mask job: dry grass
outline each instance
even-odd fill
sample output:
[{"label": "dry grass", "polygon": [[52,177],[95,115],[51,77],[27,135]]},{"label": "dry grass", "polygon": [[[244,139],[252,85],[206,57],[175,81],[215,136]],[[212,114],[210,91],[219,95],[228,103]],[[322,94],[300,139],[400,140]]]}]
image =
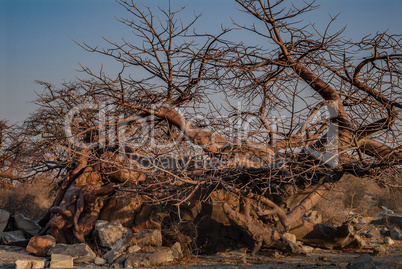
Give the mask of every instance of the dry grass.
[{"label": "dry grass", "polygon": [[381,187],[373,180],[366,178],[359,178],[352,176],[345,176],[327,196],[313,208],[322,214],[324,221],[334,225],[338,225],[344,222],[351,216],[374,217],[385,211],[380,206],[384,206],[396,212],[402,212],[402,190],[398,189],[394,189],[387,187]]},{"label": "dry grass", "polygon": [[26,216],[33,219],[37,219],[41,217],[51,205],[55,196],[55,189],[57,188],[57,184],[52,182],[52,179],[44,176],[35,179],[31,182],[18,183],[13,189],[0,189],[0,208],[4,209],[13,214],[18,213],[22,213]]}]

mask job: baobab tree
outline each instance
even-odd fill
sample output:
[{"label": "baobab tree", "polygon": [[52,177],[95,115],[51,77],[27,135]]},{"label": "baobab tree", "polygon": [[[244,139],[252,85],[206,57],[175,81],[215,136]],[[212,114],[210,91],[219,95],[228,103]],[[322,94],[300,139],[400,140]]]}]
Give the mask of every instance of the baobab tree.
[{"label": "baobab tree", "polygon": [[[57,169],[66,176],[53,206],[40,223],[46,224],[45,233],[50,227],[59,242],[85,241],[98,218],[117,220],[137,228],[164,225],[143,212],[162,205],[176,208],[177,223],[183,223],[181,213],[208,197],[216,190],[225,190],[239,202],[223,201],[222,208],[230,222],[251,238],[255,253],[262,244],[297,253],[301,250],[280,234],[299,225],[305,212],[312,208],[346,173],[380,178],[383,184],[400,184],[401,140],[399,111],[402,107],[400,101],[401,37],[384,32],[355,41],[342,37],[342,30],[333,32],[330,24],[321,32],[312,24],[305,24],[298,19],[315,9],[314,1],[299,6],[288,1],[236,0],[238,6],[251,23],[246,26],[235,21],[233,28],[223,28],[220,34],[199,34],[194,29],[199,16],[186,23],[177,18],[184,9],[160,8],[155,10],[132,1],[118,0],[119,4],[127,10],[132,18],[118,20],[133,32],[135,40],[123,39],[120,43],[107,40],[111,48],[103,49],[80,43],[85,50],[115,59],[122,66],[121,71],[115,76],[82,68],[89,77],[56,89],[51,84],[40,82],[47,88],[37,101],[41,107],[25,124],[36,135],[43,135],[36,143],[36,152],[43,152],[36,165],[42,169]],[[236,42],[232,37],[244,34],[261,43]],[[142,218],[145,226],[141,226],[137,220]],[[286,202],[291,198],[297,202]]]}]

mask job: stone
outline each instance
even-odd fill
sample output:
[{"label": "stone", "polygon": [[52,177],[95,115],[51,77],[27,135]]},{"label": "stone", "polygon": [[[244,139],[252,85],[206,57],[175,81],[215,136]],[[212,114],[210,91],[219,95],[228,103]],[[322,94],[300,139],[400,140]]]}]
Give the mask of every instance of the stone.
[{"label": "stone", "polygon": [[56,254],[52,254],[51,257],[50,268],[73,268],[74,263],[73,261],[73,257],[69,256],[70,255]]},{"label": "stone", "polygon": [[98,257],[95,257],[94,262],[94,263],[98,265],[102,265],[106,264],[106,260],[102,258]]},{"label": "stone", "polygon": [[113,262],[122,254],[120,253],[119,252],[114,250],[111,250],[109,251],[103,255],[103,257],[107,262],[109,264],[113,264]]},{"label": "stone", "polygon": [[94,230],[93,234],[98,245],[104,247],[118,251],[128,244],[131,240],[133,238],[133,234],[131,230],[127,228],[122,226],[119,222],[114,222],[99,226]]},{"label": "stone", "polygon": [[0,210],[0,232],[3,232],[5,229],[8,223],[8,221],[10,217],[10,213],[8,211],[1,209]]},{"label": "stone", "polygon": [[154,229],[156,230],[144,230],[133,234],[133,239],[137,245],[143,248],[144,247],[149,246],[158,247],[162,246],[162,235],[160,230]]},{"label": "stone", "polygon": [[377,246],[374,246],[373,251],[374,255],[378,255],[379,256],[384,255],[386,254],[386,250],[383,246],[379,245],[375,245]]},{"label": "stone", "polygon": [[26,238],[23,231],[19,230],[15,231],[4,232],[0,233],[0,244],[15,246],[20,246],[25,247],[28,243],[28,239],[26,239]]},{"label": "stone", "polygon": [[79,243],[81,244],[74,244],[70,245],[64,244],[57,244],[51,247],[52,248],[48,251],[48,255],[59,254],[66,255],[72,257],[73,257],[75,263],[88,263],[92,261],[96,256],[96,254],[92,251],[90,247],[84,243]]},{"label": "stone", "polygon": [[41,260],[23,259],[19,259],[15,261],[15,268],[18,269],[30,269],[45,268],[45,260]]},{"label": "stone", "polygon": [[44,235],[46,236],[36,236],[32,237],[27,246],[26,250],[31,253],[38,256],[46,256],[51,247],[56,244],[56,242],[55,238],[49,235]]},{"label": "stone", "polygon": [[402,240],[402,238],[401,233],[399,229],[394,227],[395,228],[391,228],[389,231],[389,235],[391,239],[396,240]]},{"label": "stone", "polygon": [[28,233],[33,236],[37,235],[41,229],[41,226],[34,221],[26,217],[21,213],[14,215],[13,217],[15,224],[18,229]]},{"label": "stone", "polygon": [[126,268],[147,267],[152,266],[156,266],[164,263],[173,261],[176,258],[174,258],[172,249],[167,247],[161,247],[157,249],[156,249],[154,253],[138,253],[130,255],[128,257],[125,262],[124,267]]},{"label": "stone", "polygon": [[177,243],[173,244],[171,248],[172,252],[174,258],[178,258],[182,256],[183,254],[182,250],[181,245],[179,242],[175,242]]},{"label": "stone", "polygon": [[125,254],[121,255],[116,258],[112,264],[112,267],[115,268],[124,268],[125,263],[129,255]]},{"label": "stone", "polygon": [[380,231],[380,234],[383,236],[389,236],[389,232],[388,229],[383,227]]},{"label": "stone", "polygon": [[283,237],[290,241],[294,243],[296,243],[297,239],[296,240],[296,235],[295,235],[291,233],[285,233],[284,232]]},{"label": "stone", "polygon": [[398,227],[400,229],[402,229],[402,214],[396,214],[388,215],[390,214],[385,214],[379,219],[374,220],[370,222],[371,224],[376,225],[394,225]]},{"label": "stone", "polygon": [[136,253],[137,252],[141,250],[141,249],[142,248],[137,245],[132,245],[134,246],[129,246],[131,247],[127,248],[126,252],[130,254]]},{"label": "stone", "polygon": [[314,247],[308,246],[306,245],[302,245],[301,247],[306,254],[311,253],[314,251]]},{"label": "stone", "polygon": [[347,266],[347,269],[373,269],[377,268],[373,262],[371,256],[367,254],[363,254],[349,262]]},{"label": "stone", "polygon": [[393,240],[389,237],[388,236],[384,238],[384,240],[385,244],[389,245],[393,245],[395,243],[394,240]]}]

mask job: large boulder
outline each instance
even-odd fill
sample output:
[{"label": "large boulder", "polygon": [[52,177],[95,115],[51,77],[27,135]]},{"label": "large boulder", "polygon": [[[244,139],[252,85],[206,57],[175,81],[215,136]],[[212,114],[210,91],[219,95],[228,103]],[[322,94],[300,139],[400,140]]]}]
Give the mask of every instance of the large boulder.
[{"label": "large boulder", "polygon": [[41,226],[34,221],[26,217],[21,213],[20,213],[13,216],[14,222],[17,228],[33,236],[37,235],[41,229]]},{"label": "large boulder", "polygon": [[10,213],[8,211],[1,209],[0,210],[0,232],[3,232],[5,229],[8,223],[8,221],[10,217]]},{"label": "large boulder", "polygon": [[125,261],[124,266],[126,268],[146,267],[153,266],[158,266],[158,265],[173,261],[181,256],[182,256],[182,252],[180,243],[176,242],[172,247],[160,247],[156,248],[153,252],[139,253],[132,254],[127,257]]},{"label": "large boulder", "polygon": [[133,254],[129,256],[128,257],[125,262],[125,268],[129,268],[156,266],[164,263],[173,261],[175,258],[172,249],[167,247],[160,247],[152,253],[139,253]]},{"label": "large boulder", "polygon": [[26,247],[27,243],[28,245],[28,240],[25,236],[24,232],[19,230],[15,231],[4,232],[0,233],[0,244],[15,246]]},{"label": "large boulder", "polygon": [[135,242],[135,244],[142,248],[143,247],[149,246],[158,247],[162,246],[162,234],[160,230],[154,229],[156,230],[144,230],[133,234],[133,238],[132,242]]},{"label": "large boulder", "polygon": [[48,251],[47,255],[60,254],[69,256],[73,257],[75,263],[83,263],[92,261],[96,256],[96,254],[92,251],[90,247],[84,243],[79,243],[81,244],[74,244],[70,245],[64,244],[57,244],[51,247],[52,248]]},{"label": "large boulder", "polygon": [[40,256],[46,256],[51,247],[56,244],[56,239],[53,237],[49,235],[44,235],[46,236],[35,236],[31,238],[26,249],[29,253],[30,252],[35,255]]},{"label": "large boulder", "polygon": [[119,222],[114,222],[112,223],[108,223],[101,225],[96,225],[93,234],[98,245],[102,247],[108,248],[113,250],[118,251],[124,247],[127,247],[127,244],[133,239],[133,234],[131,230],[127,228],[122,226]]}]

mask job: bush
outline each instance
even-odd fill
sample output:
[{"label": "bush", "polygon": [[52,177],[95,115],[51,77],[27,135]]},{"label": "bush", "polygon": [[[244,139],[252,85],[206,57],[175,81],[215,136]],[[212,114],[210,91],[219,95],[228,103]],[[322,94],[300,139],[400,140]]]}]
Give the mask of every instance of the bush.
[{"label": "bush", "polygon": [[342,223],[352,216],[374,217],[383,212],[382,205],[396,212],[402,212],[402,190],[379,185],[375,180],[368,178],[360,178],[349,175],[343,177],[333,190],[313,208],[315,210],[322,214],[323,220],[333,225],[338,225]]},{"label": "bush", "polygon": [[30,182],[18,183],[13,188],[3,189],[0,190],[0,208],[4,209],[13,214],[22,213],[26,216],[33,219],[37,219],[41,217],[52,204],[55,196],[55,191],[57,187],[56,183],[52,182],[52,179],[43,176],[37,178]]}]

